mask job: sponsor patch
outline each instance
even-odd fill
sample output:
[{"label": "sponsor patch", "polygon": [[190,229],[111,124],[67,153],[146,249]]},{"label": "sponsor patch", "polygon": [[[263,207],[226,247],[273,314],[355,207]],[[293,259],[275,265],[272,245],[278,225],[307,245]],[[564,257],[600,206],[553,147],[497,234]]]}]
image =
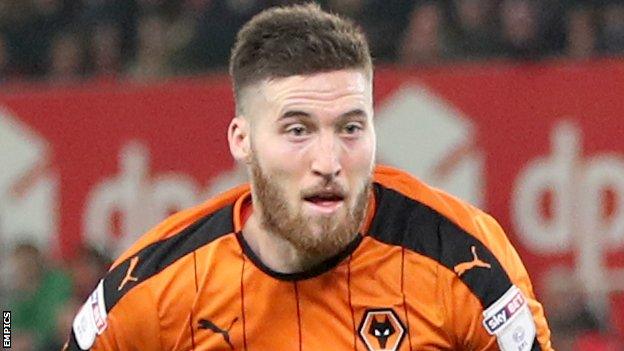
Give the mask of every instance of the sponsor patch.
[{"label": "sponsor patch", "polygon": [[483,324],[489,334],[496,336],[499,346],[502,351],[510,351],[508,350],[521,351],[530,350],[534,341],[536,333],[535,324],[526,299],[521,292],[516,286],[512,286],[502,297],[493,304],[483,313],[484,319]]},{"label": "sponsor patch", "polygon": [[73,330],[79,347],[84,350],[89,350],[94,343],[96,336],[101,334],[107,328],[107,316],[104,298],[104,293],[103,280],[101,280],[96,288],[85,303],[81,308],[73,322]]}]

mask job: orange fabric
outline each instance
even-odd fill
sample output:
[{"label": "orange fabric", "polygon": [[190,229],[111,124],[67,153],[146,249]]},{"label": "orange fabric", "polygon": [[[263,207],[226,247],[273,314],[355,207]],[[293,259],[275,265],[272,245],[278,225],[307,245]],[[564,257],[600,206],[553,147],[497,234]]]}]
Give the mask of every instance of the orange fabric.
[{"label": "orange fabric", "polygon": [[120,263],[136,254],[141,249],[154,242],[165,239],[178,233],[191,224],[202,217],[228,204],[233,202],[240,197],[249,192],[249,185],[241,185],[223,193],[199,205],[189,209],[181,211],[169,217],[144,235],[116,260],[111,267],[111,269],[115,267]]},{"label": "orange fabric", "polygon": [[538,333],[538,339],[543,350],[551,350],[550,333],[542,306],[536,299],[528,274],[519,256],[500,226],[491,216],[443,191],[430,187],[416,179],[407,175],[403,172],[388,166],[378,166],[375,175],[375,180],[390,188],[394,189],[409,197],[426,204],[439,212],[485,244],[500,262],[512,281],[523,293],[529,300],[529,305],[535,321]]},{"label": "orange fabric", "polygon": [[[479,301],[454,272],[430,258],[401,247],[380,242],[370,235],[365,235],[357,248],[333,268],[313,277],[291,281],[269,275],[246,255],[235,233],[229,233],[217,239],[172,263],[154,276],[141,282],[126,293],[108,313],[108,327],[96,340],[93,350],[367,350],[367,339],[379,350],[381,341],[372,337],[372,324],[389,322],[395,330],[386,341],[389,348],[400,341],[399,350],[498,350],[496,339],[488,334],[483,326],[482,307]],[[535,299],[528,276],[517,254],[496,222],[483,212],[390,167],[377,167],[374,180],[438,211],[484,243],[498,259],[513,281],[529,300],[542,350],[551,350],[549,330],[541,306]],[[248,186],[241,186],[201,205],[173,216],[145,235],[114,263],[114,267],[131,258],[147,245],[172,236],[204,216],[227,204],[234,204],[234,232],[241,231],[245,204],[250,195]],[[363,227],[367,232],[376,209],[372,197],[368,215]],[[360,326],[365,326],[363,337],[359,335]],[[401,326],[406,329],[402,336],[397,331]]]}]

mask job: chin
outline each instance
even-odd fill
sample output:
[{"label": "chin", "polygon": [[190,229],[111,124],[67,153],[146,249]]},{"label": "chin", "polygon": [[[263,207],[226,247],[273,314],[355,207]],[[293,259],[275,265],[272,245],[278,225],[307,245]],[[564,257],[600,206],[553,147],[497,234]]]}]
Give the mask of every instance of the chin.
[{"label": "chin", "polygon": [[315,238],[321,238],[326,237],[329,233],[333,233],[346,224],[344,222],[344,217],[337,215],[330,215],[326,216],[324,215],[316,221],[309,221],[309,233]]}]

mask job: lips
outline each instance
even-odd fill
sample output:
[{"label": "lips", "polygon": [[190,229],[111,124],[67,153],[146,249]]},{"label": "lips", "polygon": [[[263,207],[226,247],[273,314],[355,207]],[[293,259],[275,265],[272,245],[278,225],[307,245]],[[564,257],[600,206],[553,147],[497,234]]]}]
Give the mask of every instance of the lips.
[{"label": "lips", "polygon": [[319,192],[321,193],[317,193],[304,197],[304,200],[315,203],[330,202],[343,201],[345,197],[341,194],[337,192]]},{"label": "lips", "polygon": [[336,210],[343,204],[345,197],[342,192],[335,190],[331,190],[329,191],[324,191],[314,192],[307,195],[303,197],[304,201],[310,205],[314,209],[325,214],[334,212]]}]

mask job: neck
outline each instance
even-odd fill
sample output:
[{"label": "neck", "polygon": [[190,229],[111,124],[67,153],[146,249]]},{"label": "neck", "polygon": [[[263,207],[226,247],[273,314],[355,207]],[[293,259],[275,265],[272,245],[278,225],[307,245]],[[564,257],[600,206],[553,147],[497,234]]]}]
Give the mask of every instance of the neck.
[{"label": "neck", "polygon": [[[253,212],[244,225],[242,232],[245,240],[251,249],[264,265],[276,272],[289,274],[303,272],[326,260],[328,256],[311,255],[298,249],[285,239],[278,235],[267,230],[262,226],[259,218],[257,212]],[[354,236],[358,233],[354,233]]]}]

